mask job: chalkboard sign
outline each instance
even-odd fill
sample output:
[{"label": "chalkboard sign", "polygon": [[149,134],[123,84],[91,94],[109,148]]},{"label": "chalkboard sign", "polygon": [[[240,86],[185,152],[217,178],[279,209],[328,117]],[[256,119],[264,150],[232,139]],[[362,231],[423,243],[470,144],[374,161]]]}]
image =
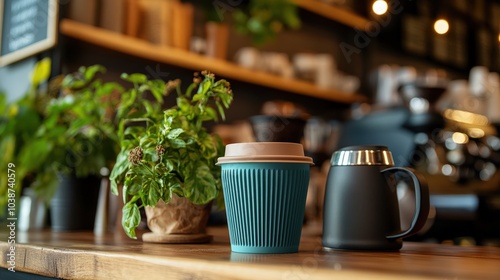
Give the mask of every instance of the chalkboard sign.
[{"label": "chalkboard sign", "polygon": [[22,59],[52,47],[56,42],[56,33],[57,13],[58,7],[57,0],[0,0],[0,67]]}]

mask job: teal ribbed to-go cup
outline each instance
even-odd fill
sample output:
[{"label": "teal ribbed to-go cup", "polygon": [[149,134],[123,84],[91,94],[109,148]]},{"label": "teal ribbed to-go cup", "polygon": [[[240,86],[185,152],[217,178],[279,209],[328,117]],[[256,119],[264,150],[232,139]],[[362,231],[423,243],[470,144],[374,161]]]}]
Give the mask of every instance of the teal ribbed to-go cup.
[{"label": "teal ribbed to-go cup", "polygon": [[[284,159],[282,155],[273,159],[268,155],[257,156],[253,155],[245,161],[231,160],[225,162],[218,160],[222,168],[222,181],[231,247],[233,252],[244,253],[291,253],[298,252],[303,222],[310,170],[311,161],[302,155],[288,156],[293,158]],[[231,158],[226,151],[226,159]]]}]

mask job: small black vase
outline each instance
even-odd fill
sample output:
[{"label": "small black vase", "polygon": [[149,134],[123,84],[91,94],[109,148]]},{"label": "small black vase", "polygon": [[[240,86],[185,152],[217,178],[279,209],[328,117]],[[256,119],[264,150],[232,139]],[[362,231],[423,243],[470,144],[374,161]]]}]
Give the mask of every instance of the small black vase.
[{"label": "small black vase", "polygon": [[300,118],[269,115],[258,115],[250,117],[250,121],[256,142],[289,142],[300,143],[303,136],[306,122],[304,119]]},{"label": "small black vase", "polygon": [[60,182],[57,190],[50,202],[50,213],[52,230],[59,231],[93,230],[95,218],[100,187],[101,178],[97,176],[90,176],[82,178],[78,178],[74,175],[69,175],[61,174],[59,176]]}]

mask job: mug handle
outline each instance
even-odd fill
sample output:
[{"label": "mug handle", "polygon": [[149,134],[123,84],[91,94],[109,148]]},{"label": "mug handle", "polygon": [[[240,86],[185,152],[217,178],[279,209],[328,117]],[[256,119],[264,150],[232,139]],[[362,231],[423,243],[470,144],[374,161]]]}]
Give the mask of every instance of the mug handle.
[{"label": "mug handle", "polygon": [[412,178],[415,193],[415,197],[416,201],[415,206],[415,211],[410,227],[406,230],[400,233],[392,235],[386,236],[386,238],[393,239],[401,238],[410,236],[418,232],[425,224],[427,220],[429,212],[430,207],[429,196],[429,191],[427,182],[423,176],[413,169],[404,167],[391,167],[381,171],[382,173],[389,172],[405,172]]}]

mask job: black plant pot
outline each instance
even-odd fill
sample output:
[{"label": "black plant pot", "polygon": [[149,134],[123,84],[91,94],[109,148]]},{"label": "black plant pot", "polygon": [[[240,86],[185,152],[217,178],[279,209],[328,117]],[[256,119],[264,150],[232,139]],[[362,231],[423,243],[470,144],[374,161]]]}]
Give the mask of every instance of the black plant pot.
[{"label": "black plant pot", "polygon": [[256,142],[289,142],[300,143],[303,136],[306,123],[305,119],[299,118],[287,117],[268,115],[258,115],[250,117],[250,121]]},{"label": "black plant pot", "polygon": [[50,203],[51,225],[53,231],[93,230],[96,212],[101,180],[100,177],[94,176],[79,178],[73,175],[59,175],[60,183],[56,192]]}]

